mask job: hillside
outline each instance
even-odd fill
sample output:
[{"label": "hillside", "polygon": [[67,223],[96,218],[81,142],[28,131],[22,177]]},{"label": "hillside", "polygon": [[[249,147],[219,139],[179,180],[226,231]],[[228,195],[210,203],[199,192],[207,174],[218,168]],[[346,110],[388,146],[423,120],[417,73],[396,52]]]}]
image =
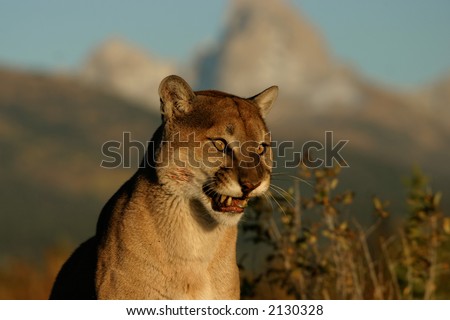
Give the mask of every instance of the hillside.
[{"label": "hillside", "polygon": [[60,240],[78,241],[94,233],[95,222],[103,204],[114,191],[133,173],[133,169],[121,169],[109,170],[99,167],[102,159],[101,145],[108,140],[122,140],[122,132],[131,132],[132,139],[144,142],[148,140],[160,121],[158,117],[146,112],[142,108],[114,96],[97,91],[72,80],[59,77],[6,70],[0,70],[0,165],[0,201],[1,205],[0,242],[0,259],[6,255],[21,254],[31,255],[37,253],[43,248]]},{"label": "hillside", "polygon": [[[356,207],[352,212],[361,220],[370,222],[371,196],[375,194],[392,201],[391,207],[398,218],[406,211],[403,180],[415,165],[422,167],[435,189],[443,191],[443,209],[450,213],[450,177],[448,144],[450,140],[450,126],[448,117],[450,97],[448,77],[416,92],[406,94],[366,80],[358,71],[337,61],[318,32],[303,16],[284,1],[272,1],[262,7],[257,0],[233,1],[223,32],[216,45],[193,58],[194,63],[184,69],[195,79],[197,89],[216,89],[249,96],[273,84],[280,85],[280,97],[267,120],[277,142],[293,141],[297,153],[308,140],[324,141],[325,131],[333,131],[335,145],[340,139],[349,141],[341,153],[350,167],[343,170],[339,187],[356,191]],[[103,204],[122,182],[133,173],[133,169],[108,170],[100,168],[102,144],[109,140],[122,140],[122,132],[131,132],[134,140],[146,141],[160,122],[156,106],[148,101],[157,101],[156,89],[160,80],[170,72],[185,76],[176,66],[155,57],[125,41],[115,40],[101,44],[72,78],[0,69],[0,180],[0,257],[6,254],[31,254],[62,239],[77,242],[93,233],[97,216]],[[295,170],[287,170],[280,161],[278,171],[295,174]],[[311,189],[306,183],[301,185],[302,194],[310,193]],[[293,183],[284,179],[275,183],[288,187]]]},{"label": "hillside", "polygon": [[[87,86],[69,78],[7,70],[0,71],[0,119],[0,166],[0,200],[1,205],[0,244],[0,260],[6,256],[17,255],[33,256],[48,246],[65,240],[75,244],[93,234],[97,217],[104,203],[115,190],[133,173],[134,169],[104,169],[100,167],[102,144],[109,140],[122,141],[122,132],[131,132],[131,139],[146,142],[159,123],[159,116],[145,111],[142,107]],[[448,130],[429,118],[413,113],[399,96],[360,83],[366,99],[365,107],[357,112],[342,111],[338,107],[332,112],[324,114],[309,112],[306,104],[295,105],[280,101],[268,119],[275,141],[293,140],[297,152],[305,141],[314,139],[324,142],[324,131],[334,130],[334,144],[340,139],[350,139],[342,154],[351,167],[343,170],[340,188],[356,191],[355,216],[361,221],[370,222],[370,198],[374,193],[391,200],[394,213],[405,212],[404,193],[402,179],[409,174],[412,165],[419,164],[432,179],[432,186],[444,192],[443,205],[448,212],[449,204],[445,191],[450,189],[450,176],[446,165],[450,160],[444,145],[449,139]],[[274,180],[274,183],[287,187],[292,185],[289,179]],[[307,184],[301,184],[303,195],[312,192]],[[277,171],[286,172],[281,161]],[[138,161],[135,153],[132,160],[135,165]]]},{"label": "hillside", "polygon": [[[312,111],[312,106],[305,102],[283,101],[276,106],[282,114],[270,116],[268,121],[275,138],[280,141],[291,140],[295,142],[296,151],[300,150],[303,143],[310,140],[316,140],[324,143],[325,131],[333,131],[333,146],[340,140],[348,140],[341,153],[350,167],[343,169],[340,182],[342,188],[355,190],[358,218],[367,222],[371,211],[371,197],[376,194],[391,201],[391,207],[397,218],[407,212],[407,205],[403,201],[405,194],[404,180],[410,173],[413,167],[418,166],[429,176],[434,190],[444,191],[443,206],[445,212],[450,212],[450,202],[446,194],[450,187],[450,171],[447,166],[450,160],[450,155],[447,150],[450,134],[448,120],[438,119],[435,114],[417,110],[402,95],[378,88],[374,85],[363,82],[355,82],[362,97],[359,108],[350,110],[337,104],[331,105],[331,110],[325,114]],[[304,192],[308,192],[308,187],[304,185]]]}]

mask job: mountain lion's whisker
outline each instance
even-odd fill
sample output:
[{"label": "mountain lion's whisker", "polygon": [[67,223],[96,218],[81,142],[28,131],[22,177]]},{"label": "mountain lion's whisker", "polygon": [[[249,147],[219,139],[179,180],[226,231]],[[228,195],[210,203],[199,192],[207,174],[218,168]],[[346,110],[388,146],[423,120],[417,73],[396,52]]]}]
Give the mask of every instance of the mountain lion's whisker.
[{"label": "mountain lion's whisker", "polygon": [[[294,208],[295,199],[286,191],[280,187],[272,184],[271,183],[270,188],[274,191],[287,202],[290,206]],[[286,196],[286,195],[292,199],[290,200],[288,200]]]}]

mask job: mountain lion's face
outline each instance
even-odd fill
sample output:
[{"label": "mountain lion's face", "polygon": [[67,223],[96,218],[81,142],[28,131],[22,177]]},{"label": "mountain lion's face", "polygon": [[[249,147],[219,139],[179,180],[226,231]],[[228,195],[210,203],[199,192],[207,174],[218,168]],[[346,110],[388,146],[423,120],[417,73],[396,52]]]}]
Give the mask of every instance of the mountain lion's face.
[{"label": "mountain lion's face", "polygon": [[[160,151],[159,157],[161,164],[157,170],[160,181],[171,192],[179,194],[200,214],[206,213],[217,222],[229,225],[238,222],[250,198],[261,195],[269,188],[270,181],[272,157],[270,136],[263,119],[277,95],[277,87],[272,87],[249,99],[244,99],[216,91],[193,92],[187,84],[179,77],[171,76],[162,81],[160,88],[161,108],[163,118],[163,141]],[[161,161],[164,157],[168,161]]]}]

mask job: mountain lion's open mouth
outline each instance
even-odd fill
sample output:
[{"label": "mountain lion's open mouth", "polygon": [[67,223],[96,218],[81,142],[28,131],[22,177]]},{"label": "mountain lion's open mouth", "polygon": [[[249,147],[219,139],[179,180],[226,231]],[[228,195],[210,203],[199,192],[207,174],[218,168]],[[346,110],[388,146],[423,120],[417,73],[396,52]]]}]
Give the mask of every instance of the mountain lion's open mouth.
[{"label": "mountain lion's open mouth", "polygon": [[211,205],[213,210],[221,212],[234,213],[243,213],[246,206],[247,206],[249,199],[248,197],[239,198],[235,198],[230,196],[222,195],[212,191],[213,190],[209,190],[209,191],[205,193],[211,201]]}]

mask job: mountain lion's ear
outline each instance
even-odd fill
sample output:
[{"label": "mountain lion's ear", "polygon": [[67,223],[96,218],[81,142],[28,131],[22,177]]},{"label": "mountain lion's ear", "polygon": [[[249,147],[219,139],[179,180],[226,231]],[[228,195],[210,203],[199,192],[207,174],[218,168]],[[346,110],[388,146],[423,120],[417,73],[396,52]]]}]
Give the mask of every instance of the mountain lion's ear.
[{"label": "mountain lion's ear", "polygon": [[272,86],[258,94],[250,98],[249,99],[256,103],[260,110],[260,113],[264,119],[271,109],[272,106],[278,95],[278,86]]},{"label": "mountain lion's ear", "polygon": [[171,118],[173,115],[186,113],[190,111],[192,101],[195,97],[195,95],[191,88],[184,79],[176,75],[172,75],[167,77],[162,80],[158,90],[160,98],[161,104],[161,113],[164,119]]}]

